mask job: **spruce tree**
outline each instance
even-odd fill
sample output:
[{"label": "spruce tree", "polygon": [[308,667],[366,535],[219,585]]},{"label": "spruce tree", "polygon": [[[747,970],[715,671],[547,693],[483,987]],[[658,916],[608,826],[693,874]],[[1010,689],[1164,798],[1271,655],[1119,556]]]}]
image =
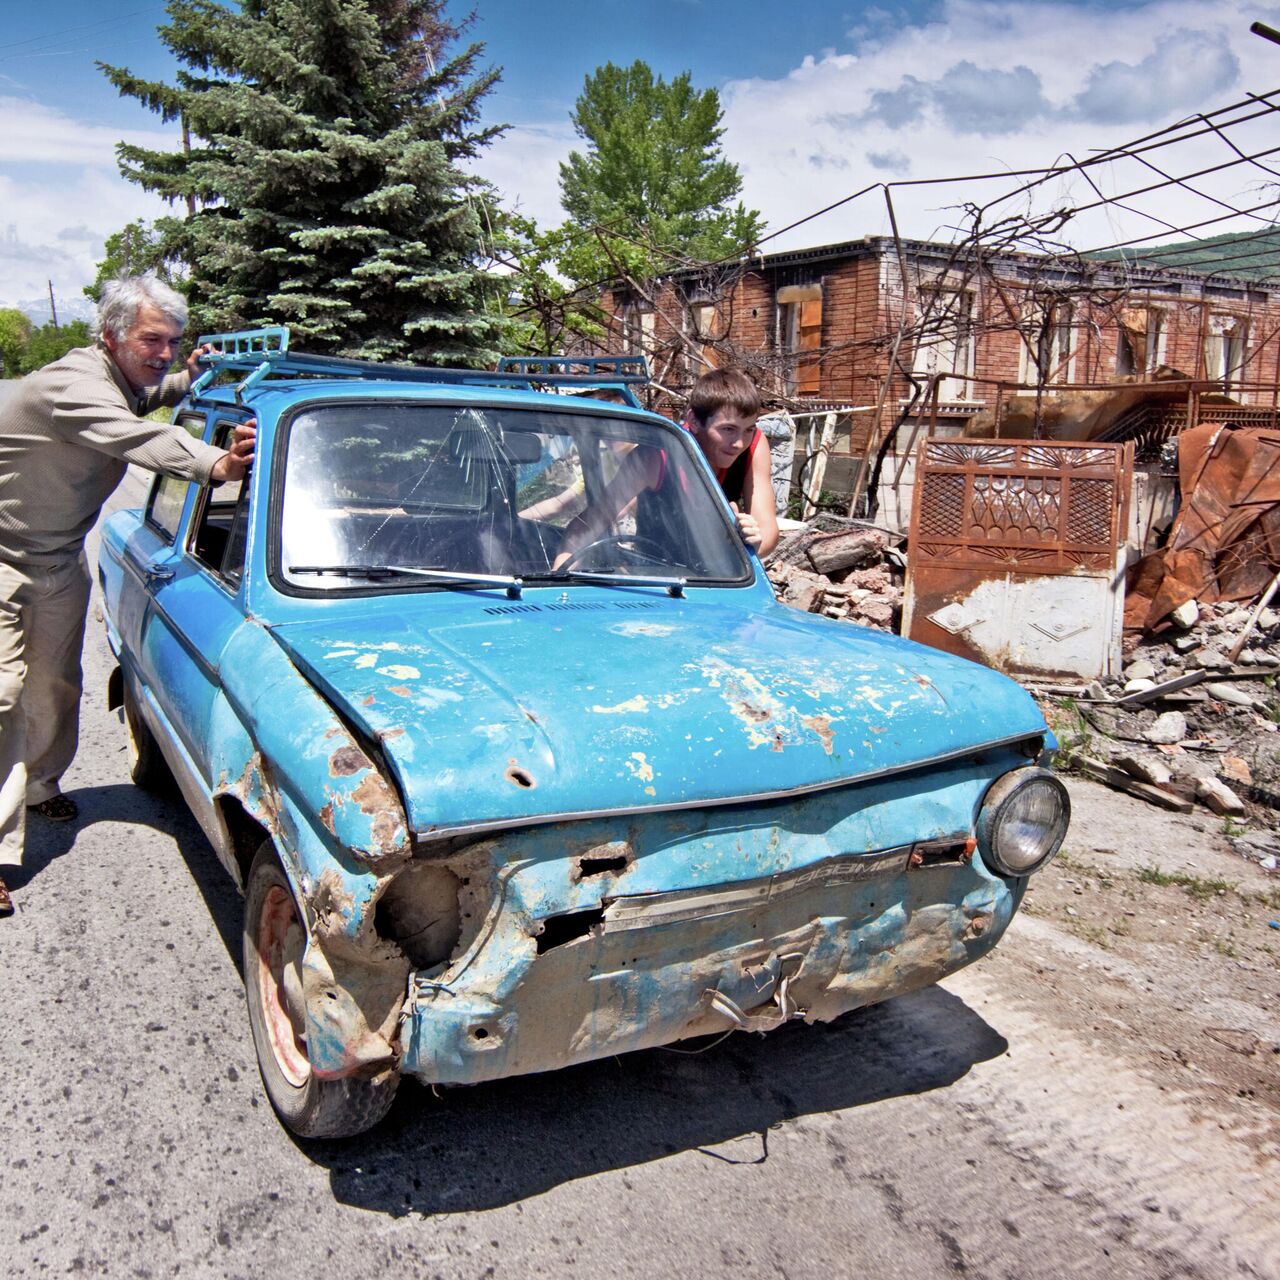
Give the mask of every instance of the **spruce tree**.
[{"label": "spruce tree", "polygon": [[444,17],[444,0],[242,0],[237,9],[209,0],[172,0],[159,36],[182,64],[174,84],[143,81],[125,69],[98,64],[116,87],[182,128],[183,147],[166,153],[122,144],[117,151],[123,174],[186,209],[188,216],[164,221],[165,253],[185,260],[196,332],[288,323],[298,348],[370,359],[476,365],[492,360],[500,323],[493,298],[496,282],[483,269],[489,190],[461,168],[499,131],[479,125],[479,104],[499,72],[477,72],[480,44],[453,50],[463,28]]}]

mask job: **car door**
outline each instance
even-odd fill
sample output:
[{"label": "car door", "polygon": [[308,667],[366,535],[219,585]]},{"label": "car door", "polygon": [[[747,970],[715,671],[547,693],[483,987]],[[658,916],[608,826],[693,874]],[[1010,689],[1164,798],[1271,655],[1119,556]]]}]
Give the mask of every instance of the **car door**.
[{"label": "car door", "polygon": [[[139,640],[134,650],[146,695],[168,741],[178,749],[179,765],[174,769],[190,803],[198,803],[191,791],[193,784],[201,801],[207,803],[211,785],[209,733],[214,704],[219,692],[218,662],[227,642],[244,619],[241,590],[248,534],[250,487],[248,480],[200,487],[184,501],[184,516],[175,545],[153,555],[142,573],[145,600]],[[215,421],[208,434],[214,444],[224,446],[236,423],[225,418]]]}]

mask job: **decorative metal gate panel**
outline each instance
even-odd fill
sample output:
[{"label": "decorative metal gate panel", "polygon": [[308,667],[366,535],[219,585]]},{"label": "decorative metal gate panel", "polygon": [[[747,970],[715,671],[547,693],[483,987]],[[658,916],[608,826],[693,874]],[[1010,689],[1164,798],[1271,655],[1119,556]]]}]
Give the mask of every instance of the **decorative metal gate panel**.
[{"label": "decorative metal gate panel", "polygon": [[910,638],[1014,674],[1077,679],[1095,678],[1118,670],[1123,608],[1123,556],[1132,465],[1132,445],[1030,441],[966,441],[927,439],[920,444],[911,526],[903,630]]}]

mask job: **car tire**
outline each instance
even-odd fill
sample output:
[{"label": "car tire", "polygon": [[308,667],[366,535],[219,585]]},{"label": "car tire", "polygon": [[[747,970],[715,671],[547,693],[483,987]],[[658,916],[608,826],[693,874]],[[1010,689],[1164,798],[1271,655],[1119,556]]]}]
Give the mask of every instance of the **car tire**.
[{"label": "car tire", "polygon": [[[383,1118],[393,1102],[399,1082],[399,1071],[388,1068],[376,1076],[350,1076],[335,1080],[320,1079],[311,1071],[301,1024],[301,962],[307,935],[289,882],[270,839],[259,847],[251,866],[246,887],[243,938],[243,970],[251,1028],[262,1080],[274,1110],[288,1129],[302,1138],[339,1138],[362,1133]],[[291,1008],[288,991],[291,985],[294,994]],[[294,967],[292,983],[285,972]]]},{"label": "car tire", "polygon": [[159,791],[171,789],[174,784],[174,778],[154,736],[142,717],[128,680],[124,682],[123,703],[124,717],[128,738],[130,775],[133,782],[146,790]]}]

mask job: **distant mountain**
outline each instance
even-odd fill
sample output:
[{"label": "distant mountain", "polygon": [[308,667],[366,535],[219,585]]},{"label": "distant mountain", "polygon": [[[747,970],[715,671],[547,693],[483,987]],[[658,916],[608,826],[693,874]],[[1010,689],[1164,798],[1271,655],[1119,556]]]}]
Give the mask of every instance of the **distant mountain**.
[{"label": "distant mountain", "polygon": [[1261,228],[1255,232],[1226,234],[1197,241],[1184,241],[1171,244],[1106,251],[1091,256],[1109,261],[1122,260],[1140,266],[1251,280],[1270,280],[1280,277],[1280,228]]},{"label": "distant mountain", "polygon": [[[62,297],[55,294],[59,324],[74,320],[92,320],[95,308],[92,301],[82,295]],[[39,326],[48,323],[52,317],[48,296],[17,302],[15,307],[26,315],[33,325]]]}]

